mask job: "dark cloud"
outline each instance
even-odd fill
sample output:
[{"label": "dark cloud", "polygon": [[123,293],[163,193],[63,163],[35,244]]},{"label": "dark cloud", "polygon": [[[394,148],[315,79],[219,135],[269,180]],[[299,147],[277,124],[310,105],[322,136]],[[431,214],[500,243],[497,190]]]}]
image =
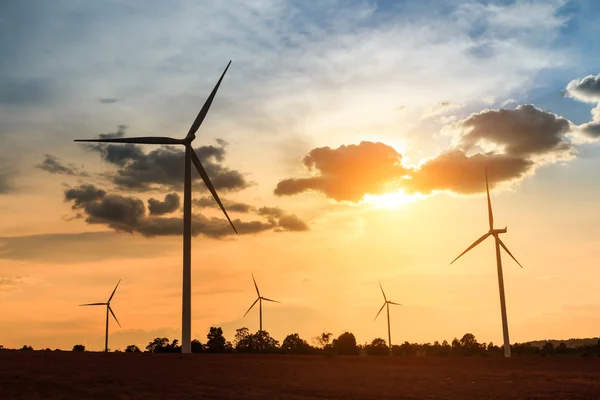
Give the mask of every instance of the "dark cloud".
[{"label": "dark cloud", "polygon": [[[228,200],[228,199],[220,198],[227,211],[243,213],[248,213],[254,210],[254,207],[248,204]],[[204,208],[219,208],[218,204],[212,197],[208,196],[204,196],[193,200],[193,204],[199,207]]]},{"label": "dark cloud", "polygon": [[586,136],[593,139],[599,139],[600,137],[600,120],[596,120],[598,121],[593,121],[583,124],[578,127],[580,131],[581,132]]},{"label": "dark cloud", "polygon": [[57,94],[57,87],[50,79],[42,78],[29,78],[25,79],[14,77],[0,77],[0,104],[9,105],[25,106],[32,105],[40,105],[54,98]]},{"label": "dark cloud", "polygon": [[294,214],[289,215],[284,215],[279,219],[278,226],[286,230],[293,231],[308,231],[309,229],[308,225],[298,217]]},{"label": "dark cloud", "polygon": [[170,193],[165,195],[164,202],[153,198],[148,199],[148,208],[150,215],[162,215],[174,212],[180,207],[180,199],[177,193]]},{"label": "dark cloud", "polygon": [[330,197],[339,201],[343,200],[358,201],[366,194],[381,194],[387,192],[407,171],[401,164],[401,155],[393,148],[382,143],[362,142],[358,145],[342,146],[334,150],[328,147],[314,148],[303,160],[304,165],[310,170],[318,170],[318,176],[308,178],[286,179],[279,182],[274,192],[278,196],[295,194],[310,190],[319,191]]},{"label": "dark cloud", "polygon": [[260,215],[266,217],[273,217],[277,218],[282,216],[284,213],[282,209],[278,207],[267,207],[266,206],[259,208],[257,211],[258,215]]},{"label": "dark cloud", "polygon": [[[74,202],[73,208],[85,214],[85,221],[90,224],[101,224],[121,232],[139,233],[147,237],[181,235],[183,230],[182,217],[165,217],[146,215],[145,205],[141,200],[134,197],[110,194],[91,185],[82,185],[65,191],[65,200]],[[226,219],[216,218],[210,218],[195,213],[192,217],[192,232],[194,236],[201,234],[214,238],[220,238],[235,234]],[[234,223],[240,234],[250,234],[275,229],[278,223],[272,221],[265,222],[259,221],[243,221],[235,218]]]},{"label": "dark cloud", "polygon": [[100,98],[99,101],[100,103],[105,104],[112,104],[118,102],[119,100],[115,98]]},{"label": "dark cloud", "polygon": [[76,209],[84,207],[86,204],[103,198],[107,194],[104,190],[96,188],[94,185],[88,184],[84,184],[77,187],[67,189],[64,193],[65,197],[65,201],[73,201],[72,209]]},{"label": "dark cloud", "polygon": [[[575,153],[571,141],[574,127],[568,120],[530,105],[522,105],[514,109],[486,110],[472,115],[447,127],[448,131],[458,131],[454,146],[414,167],[401,166],[402,155],[392,148],[382,143],[363,142],[359,145],[344,146],[334,149],[327,147],[314,149],[302,160],[308,169],[316,169],[319,175],[307,178],[294,178],[281,180],[274,191],[276,195],[291,195],[308,190],[319,191],[336,200],[360,201],[366,194],[380,194],[392,191],[396,188],[403,188],[410,192],[429,193],[436,191],[453,191],[459,193],[474,193],[485,189],[482,184],[484,169],[488,168],[491,184],[521,179],[541,164],[569,158]],[[490,145],[496,149],[490,152],[481,152],[481,148],[486,148]],[[589,125],[590,130],[597,128]]]},{"label": "dark cloud", "polygon": [[5,194],[11,193],[14,189],[13,182],[14,173],[10,167],[4,166],[0,162],[0,195]]},{"label": "dark cloud", "polygon": [[582,79],[577,79],[570,82],[569,83],[566,88],[566,91],[569,96],[582,101],[589,102],[596,102],[600,103],[600,74],[594,76],[590,75]]},{"label": "dark cloud", "polygon": [[73,176],[80,176],[84,177],[89,175],[86,172],[82,171],[78,168],[72,164],[63,165],[59,158],[48,154],[44,154],[45,158],[43,162],[37,165],[35,167],[53,174],[61,174]]},{"label": "dark cloud", "polygon": [[[86,146],[90,150],[100,153],[105,161],[120,167],[112,179],[120,188],[139,191],[146,191],[158,189],[178,190],[182,188],[184,173],[184,150],[169,146],[159,147],[145,154],[140,146],[129,144],[94,144]],[[249,184],[239,171],[230,169],[223,165],[226,141],[218,140],[218,146],[209,145],[200,147],[195,150],[213,184],[217,190],[234,191],[246,188]],[[126,126],[120,126],[118,132],[100,135],[101,138],[114,137],[124,137]],[[196,171],[192,172],[193,180],[202,181]],[[204,184],[200,186],[204,191]]]},{"label": "dark cloud", "polygon": [[452,128],[459,128],[462,132],[458,138],[460,142],[459,147],[465,150],[472,150],[475,146],[489,142],[503,148],[504,153],[518,157],[528,157],[534,155],[568,153],[573,149],[567,137],[571,130],[571,123],[567,120],[552,113],[539,109],[532,105],[521,105],[514,109],[486,110],[472,115],[467,118],[452,124]]},{"label": "dark cloud", "polygon": [[405,181],[404,187],[412,192],[429,193],[433,191],[452,191],[458,193],[476,193],[485,190],[484,181],[485,168],[488,168],[490,186],[493,187],[496,183],[518,179],[524,176],[536,166],[533,161],[522,158],[504,154],[488,153],[478,153],[469,157],[459,149],[452,149],[428,160],[411,174],[411,179]]}]

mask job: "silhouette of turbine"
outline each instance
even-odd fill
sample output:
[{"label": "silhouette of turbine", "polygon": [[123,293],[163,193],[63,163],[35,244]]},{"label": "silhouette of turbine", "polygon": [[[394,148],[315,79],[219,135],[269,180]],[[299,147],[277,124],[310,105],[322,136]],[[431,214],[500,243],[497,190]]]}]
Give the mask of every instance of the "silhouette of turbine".
[{"label": "silhouette of turbine", "polygon": [[212,183],[192,146],[195,135],[207,114],[223,78],[231,63],[230,61],[203,106],[191,127],[185,139],[179,139],[164,137],[114,138],[110,139],[74,140],[78,142],[121,143],[167,145],[185,145],[185,171],[184,182],[183,221],[183,274],[182,305],[182,353],[191,355],[191,227],[192,221],[191,162],[195,166],[204,182],[226,217],[236,234],[238,233],[227,213]]},{"label": "silhouette of turbine", "polygon": [[374,320],[375,321],[385,306],[386,308],[387,306],[387,315],[388,337],[388,341],[390,352],[390,356],[392,353],[391,330],[390,325],[390,318],[389,305],[399,305],[401,306],[402,304],[397,303],[387,300],[387,298],[383,289],[381,285],[381,283],[379,283],[384,298],[384,302],[382,306],[376,316]]},{"label": "silhouette of turbine", "polygon": [[282,302],[266,298],[260,295],[259,289],[256,282],[254,277],[252,273],[252,276],[254,284],[254,285],[256,289],[257,294],[257,298],[246,312],[243,317],[244,318],[254,306],[258,301],[259,303],[259,330],[262,331],[262,302],[263,300],[271,302],[280,303]]},{"label": "silhouette of turbine", "polygon": [[112,309],[110,306],[110,303],[119,285],[121,280],[119,280],[108,300],[106,303],[96,303],[82,304],[79,306],[97,306],[106,305],[106,320],[105,343],[105,352],[108,352],[108,340],[109,318],[109,311],[119,326],[121,326]]},{"label": "silhouette of turbine", "polygon": [[501,240],[499,234],[507,232],[507,226],[503,229],[493,229],[493,215],[490,197],[488,181],[487,168],[485,170],[486,187],[488,208],[489,226],[489,231],[478,239],[450,263],[451,264],[455,262],[459,258],[485,240],[488,236],[493,236],[495,241],[495,251],[496,255],[498,279],[502,320],[504,347],[504,353],[505,357],[511,357],[511,353],[508,326],[505,299],[502,265],[500,249],[501,246],[522,269],[523,267],[512,254]]}]

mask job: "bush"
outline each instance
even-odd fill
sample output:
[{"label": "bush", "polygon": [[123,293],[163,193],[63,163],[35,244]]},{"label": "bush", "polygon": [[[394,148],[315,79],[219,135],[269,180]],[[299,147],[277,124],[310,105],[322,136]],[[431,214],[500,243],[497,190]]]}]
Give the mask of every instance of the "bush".
[{"label": "bush", "polygon": [[72,351],[79,352],[84,352],[86,350],[85,346],[80,344],[77,344],[73,347]]}]

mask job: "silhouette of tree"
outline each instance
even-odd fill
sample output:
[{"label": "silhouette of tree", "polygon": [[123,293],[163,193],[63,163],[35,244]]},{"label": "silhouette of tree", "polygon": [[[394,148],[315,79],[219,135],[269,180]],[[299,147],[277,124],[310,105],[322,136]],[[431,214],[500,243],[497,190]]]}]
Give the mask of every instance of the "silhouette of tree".
[{"label": "silhouette of tree", "polygon": [[470,356],[483,353],[481,346],[477,341],[474,335],[470,333],[466,333],[460,340],[460,354],[466,356]]},{"label": "silhouette of tree", "polygon": [[131,344],[133,345],[128,345],[125,350],[125,352],[136,353],[142,352],[141,351],[138,346]]},{"label": "silhouette of tree", "polygon": [[281,348],[284,353],[291,354],[309,354],[314,352],[314,348],[308,344],[308,342],[300,338],[296,332],[287,336],[282,343]]},{"label": "silhouette of tree", "polygon": [[226,339],[224,338],[222,329],[219,327],[210,327],[209,333],[207,335],[208,340],[206,346],[206,351],[210,353],[222,353],[226,352]]},{"label": "silhouette of tree", "polygon": [[358,355],[359,351],[354,334],[347,332],[343,332],[338,338],[333,340],[332,345],[335,350],[337,354],[344,355]]},{"label": "silhouette of tree", "polygon": [[191,343],[191,347],[192,353],[201,353],[204,351],[202,343],[197,339],[193,339]]},{"label": "silhouette of tree", "polygon": [[331,339],[333,335],[331,332],[325,333],[325,332],[313,338],[313,341],[318,347],[323,348],[327,347],[330,343]]},{"label": "silhouette of tree", "polygon": [[367,355],[388,355],[389,353],[389,348],[385,340],[381,338],[376,338],[369,344],[364,346],[365,352],[366,350]]},{"label": "silhouette of tree", "polygon": [[235,338],[234,341],[234,345],[236,352],[246,353],[252,351],[252,340],[251,335],[248,328],[244,327],[236,330]]},{"label": "silhouette of tree", "polygon": [[263,330],[260,330],[253,335],[252,336],[252,347],[254,352],[263,353],[276,353],[279,349],[279,342],[270,336],[268,332]]},{"label": "silhouette of tree", "polygon": [[80,344],[77,344],[73,347],[72,351],[77,352],[84,352],[86,350],[85,346]]},{"label": "silhouette of tree", "polygon": [[554,346],[552,342],[548,341],[542,347],[541,351],[543,355],[547,355],[555,353],[554,352]]},{"label": "silhouette of tree", "polygon": [[26,351],[31,351],[33,350],[32,346],[24,345],[21,349],[21,350]]},{"label": "silhouette of tree", "polygon": [[146,351],[150,352],[154,352],[156,348],[160,348],[164,347],[169,343],[169,339],[167,338],[161,338],[157,337],[151,342],[146,346]]}]

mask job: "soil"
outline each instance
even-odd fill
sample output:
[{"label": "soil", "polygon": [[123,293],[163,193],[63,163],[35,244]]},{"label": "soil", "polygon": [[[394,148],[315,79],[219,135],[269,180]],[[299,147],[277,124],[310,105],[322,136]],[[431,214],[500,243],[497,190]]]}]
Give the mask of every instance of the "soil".
[{"label": "soil", "polygon": [[341,357],[266,355],[169,354],[18,351],[0,351],[0,399],[299,399],[441,399],[464,400],[471,399],[586,400],[600,399],[600,358],[525,357],[508,359],[491,357],[386,357],[349,356]]}]

